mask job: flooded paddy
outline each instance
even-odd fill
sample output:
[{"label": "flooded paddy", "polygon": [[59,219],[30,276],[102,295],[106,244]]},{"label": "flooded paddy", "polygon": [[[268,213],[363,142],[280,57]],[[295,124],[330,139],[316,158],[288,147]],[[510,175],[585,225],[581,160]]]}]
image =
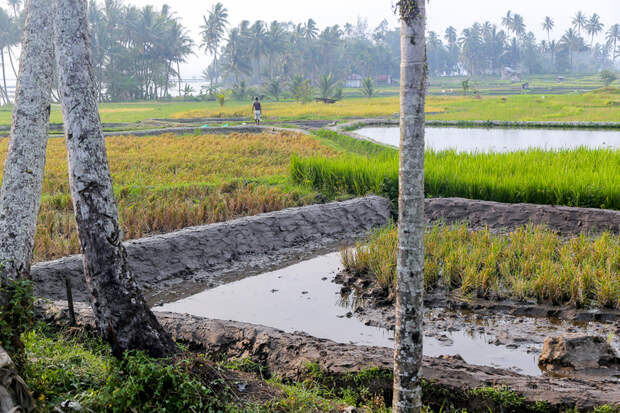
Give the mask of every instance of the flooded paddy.
[{"label": "flooded paddy", "polygon": [[[288,267],[235,281],[156,308],[156,310],[190,314],[203,317],[252,323],[277,328],[289,333],[300,332],[341,343],[387,347],[393,347],[393,331],[363,318],[364,310],[356,307],[353,296],[345,297],[341,296],[341,286],[333,282],[335,275],[341,270],[340,253],[335,252],[292,265]],[[524,374],[536,376],[542,374],[536,362],[543,345],[544,335],[534,334],[537,339],[531,340],[523,327],[515,328],[522,333],[514,340],[508,340],[500,334],[510,328],[514,320],[479,320],[476,315],[448,311],[444,309],[427,310],[425,318],[425,331],[424,354],[428,356],[459,355],[468,363],[503,368]]]},{"label": "flooded paddy", "polygon": [[[471,128],[427,127],[425,138],[427,148],[439,151],[453,149],[459,152],[487,152],[491,151],[500,152],[506,152],[537,148],[549,150],[570,149],[581,147],[620,149],[620,131],[597,130],[529,129],[507,129],[499,128],[489,129]],[[367,127],[355,131],[356,133],[381,143],[397,147],[400,140],[400,128],[388,127]]]}]

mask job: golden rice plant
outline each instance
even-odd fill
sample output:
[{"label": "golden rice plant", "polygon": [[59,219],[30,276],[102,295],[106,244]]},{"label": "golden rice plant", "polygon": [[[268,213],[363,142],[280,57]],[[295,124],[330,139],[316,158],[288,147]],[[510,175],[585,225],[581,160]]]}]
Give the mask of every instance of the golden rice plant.
[{"label": "golden rice plant", "polygon": [[[581,307],[596,306],[620,309],[620,235],[605,233],[595,236],[582,235],[570,238],[565,238],[541,226],[525,226],[506,234],[494,233],[486,229],[471,232],[466,225],[451,226],[436,224],[425,232],[425,286],[428,291],[441,287],[463,295],[490,299],[511,297],[520,300],[534,300],[543,303]],[[347,271],[357,274],[369,274],[375,277],[378,285],[387,290],[393,289],[396,275],[397,243],[397,230],[393,225],[373,233],[366,241],[357,244],[353,250],[343,252],[343,263]]]}]

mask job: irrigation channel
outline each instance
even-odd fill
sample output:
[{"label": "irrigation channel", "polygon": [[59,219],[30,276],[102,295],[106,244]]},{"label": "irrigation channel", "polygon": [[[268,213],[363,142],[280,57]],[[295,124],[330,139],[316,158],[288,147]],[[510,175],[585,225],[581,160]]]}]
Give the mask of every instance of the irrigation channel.
[{"label": "irrigation channel", "polygon": [[[547,150],[574,149],[579,147],[620,149],[620,131],[602,130],[529,129],[495,128],[491,129],[473,128],[427,127],[425,136],[427,148],[439,151],[450,149],[454,149],[460,152],[486,152],[490,151],[501,152],[515,151],[536,148]],[[391,127],[365,127],[354,132],[359,135],[369,138],[377,142],[392,146],[399,147],[400,135],[399,128]]]},{"label": "irrigation channel", "polygon": [[[300,331],[318,338],[323,338],[341,343],[370,346],[393,347],[393,332],[388,325],[380,326],[359,316],[365,313],[364,304],[354,293],[342,294],[341,286],[333,281],[341,269],[340,252],[332,252],[283,268],[222,285],[156,308],[157,311],[184,313],[207,318],[244,322],[272,327],[291,333]],[[424,354],[428,356],[459,355],[468,363],[503,368],[527,375],[537,376],[542,374],[537,364],[545,336],[557,333],[574,332],[601,334],[600,325],[579,324],[547,319],[489,315],[482,318],[477,315],[450,311],[442,308],[435,308],[426,310]],[[614,345],[618,348],[620,344],[616,341]],[[513,330],[507,336],[507,329]]]}]

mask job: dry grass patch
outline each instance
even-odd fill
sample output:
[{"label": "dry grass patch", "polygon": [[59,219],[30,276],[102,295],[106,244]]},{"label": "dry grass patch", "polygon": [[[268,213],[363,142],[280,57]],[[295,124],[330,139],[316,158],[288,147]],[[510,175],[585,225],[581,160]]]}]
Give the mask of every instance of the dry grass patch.
[{"label": "dry grass patch", "polygon": [[[111,171],[119,207],[120,220],[127,240],[156,233],[167,232],[190,226],[210,223],[307,204],[314,199],[314,194],[307,190],[290,185],[288,175],[290,158],[293,154],[320,155],[329,156],[334,153],[313,137],[292,133],[276,134],[247,134],[183,136],[169,135],[141,138],[129,136],[108,138],[106,142]],[[68,185],[66,152],[63,139],[49,139],[42,203],[35,243],[35,261],[51,259],[80,252]],[[0,140],[0,162],[5,161],[8,139]]]}]

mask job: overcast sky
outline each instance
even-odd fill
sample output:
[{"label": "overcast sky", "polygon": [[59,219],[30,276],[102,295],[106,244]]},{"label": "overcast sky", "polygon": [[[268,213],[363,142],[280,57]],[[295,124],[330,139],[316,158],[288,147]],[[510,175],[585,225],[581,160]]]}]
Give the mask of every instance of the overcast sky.
[{"label": "overcast sky", "polygon": [[[498,25],[508,9],[523,16],[528,29],[534,31],[539,39],[546,35],[541,28],[542,21],[546,15],[553,17],[557,26],[551,36],[559,38],[570,25],[571,18],[578,9],[589,15],[597,12],[601,17],[606,29],[612,24],[620,22],[620,0],[539,0],[431,0],[428,4],[428,29],[441,33],[450,25],[455,26],[459,31],[477,21],[482,22],[488,20]],[[393,0],[313,0],[309,1],[291,0],[220,0],[229,11],[230,21],[234,26],[242,20],[287,21],[302,22],[312,17],[321,28],[330,25],[356,22],[358,17],[367,20],[370,28],[377,26],[383,19],[387,19],[391,26],[397,26],[398,22],[392,11]],[[169,4],[190,31],[194,40],[198,42],[199,27],[202,23],[202,16],[216,2],[211,0],[123,0],[128,4],[140,6],[151,4],[159,8],[164,4]],[[181,70],[184,78],[199,76],[202,70],[208,63],[208,58],[202,54],[191,58],[189,63]]]}]

